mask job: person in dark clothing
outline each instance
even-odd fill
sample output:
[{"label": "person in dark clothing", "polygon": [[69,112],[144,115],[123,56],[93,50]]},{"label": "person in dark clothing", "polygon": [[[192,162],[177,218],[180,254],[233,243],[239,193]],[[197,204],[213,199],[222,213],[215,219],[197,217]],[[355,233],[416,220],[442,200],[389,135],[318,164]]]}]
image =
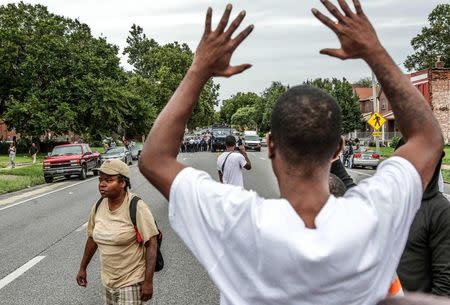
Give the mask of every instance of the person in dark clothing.
[{"label": "person in dark clothing", "polygon": [[[445,296],[450,296],[450,202],[446,198],[438,189],[438,183],[439,175],[442,159],[436,167],[433,178],[424,192],[421,205],[412,223],[407,242],[397,270],[399,276],[404,289],[408,291],[422,292]],[[398,147],[404,142],[401,140]]]},{"label": "person in dark clothing", "polygon": [[348,174],[344,166],[341,161],[338,159],[333,162],[331,166],[330,173],[335,175],[342,180],[346,188],[346,190],[350,189],[352,187],[356,186],[356,185],[353,180]]}]

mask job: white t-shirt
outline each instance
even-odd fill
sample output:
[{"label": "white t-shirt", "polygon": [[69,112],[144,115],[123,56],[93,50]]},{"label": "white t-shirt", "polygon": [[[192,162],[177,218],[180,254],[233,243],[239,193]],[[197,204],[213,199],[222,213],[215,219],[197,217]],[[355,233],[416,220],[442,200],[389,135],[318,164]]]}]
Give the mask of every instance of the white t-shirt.
[{"label": "white t-shirt", "polygon": [[352,188],[340,199],[331,195],[315,219],[316,229],[308,229],[287,200],[283,199],[264,199],[252,191],[214,181],[207,173],[186,167],[177,175],[170,189],[169,218],[171,225],[204,267],[220,290],[222,305],[235,304],[359,304],[374,304],[385,297],[404,248],[411,223],[420,204],[422,195],[421,179],[415,168],[405,158],[393,157],[381,163],[374,176],[360,182],[358,186]]},{"label": "white t-shirt", "polygon": [[243,178],[242,169],[247,163],[244,156],[240,153],[236,152],[224,152],[218,157],[217,164],[217,170],[222,172],[222,166],[225,161],[223,176],[223,183],[242,187],[244,186],[243,182]]}]

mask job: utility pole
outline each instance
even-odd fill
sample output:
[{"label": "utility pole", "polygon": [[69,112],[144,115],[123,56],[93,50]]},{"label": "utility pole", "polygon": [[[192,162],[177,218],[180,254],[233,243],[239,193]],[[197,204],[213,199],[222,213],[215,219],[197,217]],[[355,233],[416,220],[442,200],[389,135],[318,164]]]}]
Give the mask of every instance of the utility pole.
[{"label": "utility pole", "polygon": [[[374,73],[372,70],[372,91],[373,109],[374,114],[375,112],[379,113],[379,104],[377,100],[376,85],[376,78]],[[379,137],[377,136],[373,138],[375,138],[376,146],[376,151],[379,155],[380,151],[380,148]],[[375,129],[374,130],[375,132]]]}]

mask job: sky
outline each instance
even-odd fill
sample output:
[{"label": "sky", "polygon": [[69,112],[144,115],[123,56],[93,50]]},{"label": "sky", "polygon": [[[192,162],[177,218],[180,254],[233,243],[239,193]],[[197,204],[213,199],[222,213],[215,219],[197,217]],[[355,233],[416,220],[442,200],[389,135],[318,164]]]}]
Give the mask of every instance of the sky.
[{"label": "sky", "polygon": [[[344,61],[318,54],[320,49],[330,47],[340,47],[336,35],[315,19],[311,12],[312,7],[325,11],[319,0],[280,0],[276,1],[260,0],[223,1],[193,0],[139,0],[53,0],[25,1],[25,3],[46,5],[50,12],[70,18],[76,18],[89,25],[94,36],[105,36],[109,42],[120,47],[121,62],[125,69],[130,70],[126,57],[121,54],[132,23],[141,26],[147,36],[153,38],[161,44],[177,41],[187,43],[191,49],[195,50],[203,31],[205,13],[208,6],[213,7],[213,28],[216,24],[228,2],[233,3],[233,17],[241,10],[246,10],[247,15],[240,29],[251,23],[255,25],[254,31],[241,45],[236,51],[232,59],[232,64],[251,63],[253,67],[242,74],[227,79],[218,77],[215,81],[221,84],[220,99],[226,99],[238,92],[253,92],[260,93],[274,81],[280,81],[286,85],[300,84],[307,79],[332,77],[345,78],[352,82],[371,75],[368,66],[361,60]],[[414,51],[409,43],[427,23],[427,17],[436,5],[447,1],[424,0],[361,0],[364,11],[372,22],[383,45],[402,69],[405,58]],[[0,0],[0,4],[14,2]]]}]

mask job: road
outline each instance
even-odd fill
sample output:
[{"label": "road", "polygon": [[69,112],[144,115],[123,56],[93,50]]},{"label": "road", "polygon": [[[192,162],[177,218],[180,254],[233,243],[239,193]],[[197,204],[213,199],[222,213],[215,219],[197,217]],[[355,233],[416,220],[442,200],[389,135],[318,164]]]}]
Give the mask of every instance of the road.
[{"label": "road", "polygon": [[[90,177],[84,181],[74,179],[61,181],[53,184],[35,188],[30,191],[0,196],[0,305],[59,304],[102,304],[102,295],[98,255],[95,256],[88,269],[88,288],[81,288],[76,285],[75,278],[86,239],[85,225],[90,208],[99,197],[96,177]],[[131,181],[132,191],[145,199],[150,206],[164,235],[162,250],[166,264],[164,269],[155,275],[155,285],[154,298],[146,304],[219,304],[218,291],[206,273],[169,226],[167,215],[167,201],[144,179],[135,163],[131,168],[132,177]],[[259,192],[262,196],[274,198],[279,196],[278,186],[265,150],[261,152],[248,152],[253,165],[252,170],[244,173],[245,187]],[[217,177],[217,173],[215,165],[217,154],[206,153],[180,154],[179,160],[187,165],[202,169]],[[350,170],[351,174],[357,182],[373,174],[373,170]]]}]

